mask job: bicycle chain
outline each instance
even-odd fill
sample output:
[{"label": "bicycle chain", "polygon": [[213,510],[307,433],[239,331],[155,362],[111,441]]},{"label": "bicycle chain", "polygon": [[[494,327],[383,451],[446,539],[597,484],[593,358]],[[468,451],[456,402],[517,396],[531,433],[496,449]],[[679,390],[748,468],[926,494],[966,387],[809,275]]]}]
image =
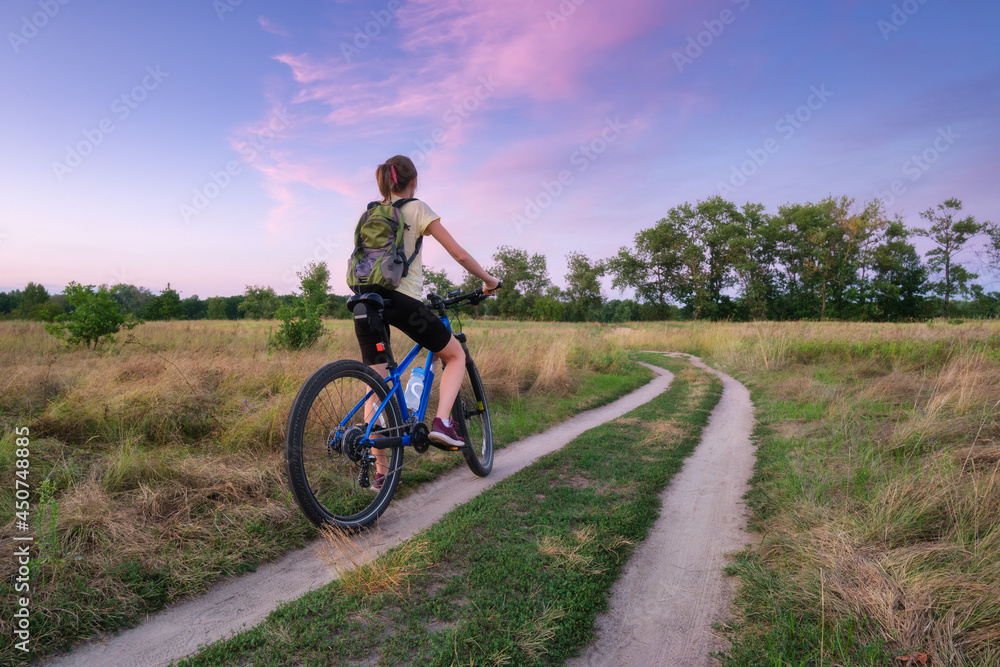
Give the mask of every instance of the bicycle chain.
[{"label": "bicycle chain", "polygon": [[[369,453],[370,458],[354,464],[359,468],[358,482],[359,486],[366,488],[370,482],[369,473],[369,469],[374,462],[374,455]],[[421,422],[414,424],[412,421],[396,427],[387,427],[379,428],[377,434],[390,434],[397,431],[407,432],[406,431],[421,427],[426,431],[427,429],[426,425]],[[425,433],[424,442],[419,446],[415,445],[411,445],[418,454],[423,454],[428,450],[429,446]],[[386,476],[398,471],[417,461],[414,459],[386,472]]]}]

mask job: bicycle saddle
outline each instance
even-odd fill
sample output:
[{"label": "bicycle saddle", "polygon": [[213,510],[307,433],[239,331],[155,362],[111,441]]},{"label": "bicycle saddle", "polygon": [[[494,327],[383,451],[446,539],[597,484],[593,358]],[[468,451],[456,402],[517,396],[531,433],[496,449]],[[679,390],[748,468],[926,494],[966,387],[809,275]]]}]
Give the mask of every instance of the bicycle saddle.
[{"label": "bicycle saddle", "polygon": [[348,298],[346,305],[351,312],[355,312],[357,305],[363,303],[370,308],[378,312],[383,311],[386,305],[384,299],[377,293],[373,292],[355,295]]},{"label": "bicycle saddle", "polygon": [[354,315],[354,319],[357,324],[367,324],[369,332],[385,335],[385,324],[383,316],[385,307],[391,304],[391,301],[376,293],[365,293],[349,297],[346,304],[349,309]]}]

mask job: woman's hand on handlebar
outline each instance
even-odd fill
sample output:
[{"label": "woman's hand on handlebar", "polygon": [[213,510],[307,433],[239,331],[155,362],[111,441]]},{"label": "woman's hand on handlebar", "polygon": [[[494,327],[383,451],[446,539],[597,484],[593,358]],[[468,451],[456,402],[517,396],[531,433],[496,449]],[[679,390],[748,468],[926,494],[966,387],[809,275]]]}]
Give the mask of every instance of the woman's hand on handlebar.
[{"label": "woman's hand on handlebar", "polygon": [[500,281],[490,274],[484,281],[482,290],[484,295],[489,296],[495,293],[499,289],[500,285]]}]

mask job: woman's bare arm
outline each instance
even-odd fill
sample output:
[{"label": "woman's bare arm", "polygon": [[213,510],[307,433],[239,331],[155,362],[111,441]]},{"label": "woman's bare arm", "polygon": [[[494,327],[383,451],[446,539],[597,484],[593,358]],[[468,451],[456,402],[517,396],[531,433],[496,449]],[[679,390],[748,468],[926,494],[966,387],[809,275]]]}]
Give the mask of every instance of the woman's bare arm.
[{"label": "woman's bare arm", "polygon": [[438,241],[452,257],[452,258],[470,273],[484,282],[484,291],[488,293],[492,292],[498,283],[497,279],[484,270],[481,266],[468,252],[464,250],[444,227],[438,219],[430,223],[427,228],[430,235]]}]

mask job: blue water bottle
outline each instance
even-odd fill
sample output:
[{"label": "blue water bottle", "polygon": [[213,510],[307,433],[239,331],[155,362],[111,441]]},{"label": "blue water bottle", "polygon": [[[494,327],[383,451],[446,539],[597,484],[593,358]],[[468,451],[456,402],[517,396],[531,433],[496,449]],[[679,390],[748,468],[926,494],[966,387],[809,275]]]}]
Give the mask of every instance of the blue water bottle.
[{"label": "blue water bottle", "polygon": [[407,408],[412,412],[417,410],[419,406],[424,384],[425,374],[424,369],[418,366],[412,370],[404,393]]}]

